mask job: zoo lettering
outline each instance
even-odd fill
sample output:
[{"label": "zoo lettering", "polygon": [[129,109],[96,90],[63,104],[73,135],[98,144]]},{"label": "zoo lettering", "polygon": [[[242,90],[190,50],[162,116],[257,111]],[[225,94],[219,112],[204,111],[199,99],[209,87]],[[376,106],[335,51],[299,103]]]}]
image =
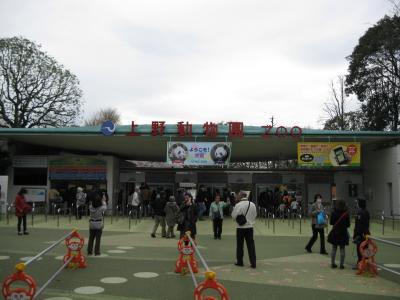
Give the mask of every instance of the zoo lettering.
[{"label": "zoo lettering", "polygon": [[[290,136],[293,138],[298,138],[302,136],[302,129],[298,126],[294,126],[290,128],[282,126],[275,128],[270,125],[262,126],[264,132],[260,135],[264,138],[268,138],[271,136],[275,136],[281,138]],[[229,128],[228,135],[230,137],[243,137],[244,133],[244,127],[243,122],[227,122]],[[219,124],[211,122],[207,122],[203,124],[203,132],[204,136],[213,138],[218,136]],[[188,122],[179,122],[176,124],[177,128],[177,132],[180,137],[192,137],[192,125]],[[163,136],[165,129],[165,121],[152,121],[151,128],[151,136]],[[132,120],[131,127],[131,132],[127,135],[132,136],[136,136],[141,135],[135,131],[137,126]]]}]

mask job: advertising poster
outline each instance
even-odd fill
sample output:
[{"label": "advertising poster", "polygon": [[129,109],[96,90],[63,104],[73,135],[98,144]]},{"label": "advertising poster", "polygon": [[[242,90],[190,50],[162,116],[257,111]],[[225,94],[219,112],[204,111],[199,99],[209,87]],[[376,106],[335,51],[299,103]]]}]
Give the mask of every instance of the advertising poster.
[{"label": "advertising poster", "polygon": [[298,163],[299,167],[304,167],[308,168],[317,167],[360,167],[361,155],[361,147],[360,143],[348,142],[307,142],[303,143],[298,143]]},{"label": "advertising poster", "polygon": [[174,165],[224,165],[228,164],[230,159],[231,153],[231,143],[225,142],[216,143],[210,142],[168,142],[167,147],[167,163]]}]

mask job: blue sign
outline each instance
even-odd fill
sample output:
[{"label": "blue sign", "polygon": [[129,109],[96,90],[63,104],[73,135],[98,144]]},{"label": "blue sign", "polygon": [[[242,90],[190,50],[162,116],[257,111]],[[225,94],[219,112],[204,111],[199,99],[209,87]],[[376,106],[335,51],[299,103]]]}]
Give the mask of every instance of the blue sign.
[{"label": "blue sign", "polygon": [[104,122],[101,127],[101,131],[103,134],[104,135],[109,136],[114,134],[116,127],[116,126],[112,121],[108,120]]}]

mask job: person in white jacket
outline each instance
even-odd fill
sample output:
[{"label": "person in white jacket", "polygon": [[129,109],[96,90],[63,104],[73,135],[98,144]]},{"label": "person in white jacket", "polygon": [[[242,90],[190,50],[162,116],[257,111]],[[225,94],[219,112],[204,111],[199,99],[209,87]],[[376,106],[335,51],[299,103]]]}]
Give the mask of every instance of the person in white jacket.
[{"label": "person in white jacket", "polygon": [[131,217],[134,216],[138,219],[139,217],[140,219],[140,203],[141,205],[139,189],[137,186],[134,191],[130,196],[129,203],[130,201]]},{"label": "person in white jacket", "polygon": [[257,212],[255,204],[250,201],[246,198],[246,195],[243,191],[241,194],[241,200],[235,206],[231,214],[233,219],[236,220],[237,216],[242,215],[246,216],[246,224],[242,225],[237,224],[236,237],[237,246],[236,249],[236,259],[235,266],[243,266],[244,240],[246,240],[250,263],[251,268],[256,268],[256,256],[253,228],[257,216]]}]

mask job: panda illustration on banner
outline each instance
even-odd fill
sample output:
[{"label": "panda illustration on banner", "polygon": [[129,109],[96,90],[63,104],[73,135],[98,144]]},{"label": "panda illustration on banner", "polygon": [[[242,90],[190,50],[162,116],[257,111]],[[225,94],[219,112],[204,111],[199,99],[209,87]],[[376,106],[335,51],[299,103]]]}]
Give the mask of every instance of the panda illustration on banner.
[{"label": "panda illustration on banner", "polygon": [[171,145],[168,151],[168,155],[170,160],[174,163],[181,163],[182,163],[182,165],[188,156],[188,151],[187,146],[181,143],[176,143],[172,145]]},{"label": "panda illustration on banner", "polygon": [[220,144],[217,144],[212,147],[210,152],[211,157],[215,164],[223,164],[227,161],[230,156],[230,148],[225,144]]}]

